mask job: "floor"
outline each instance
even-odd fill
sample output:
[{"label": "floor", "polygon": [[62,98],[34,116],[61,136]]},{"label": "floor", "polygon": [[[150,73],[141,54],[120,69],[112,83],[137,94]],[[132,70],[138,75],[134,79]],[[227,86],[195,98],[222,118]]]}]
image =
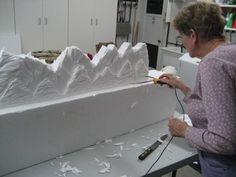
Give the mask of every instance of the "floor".
[{"label": "floor", "polygon": [[[186,166],[177,170],[177,174],[176,177],[202,177],[201,174],[189,166]],[[172,173],[168,173],[170,174],[167,174],[161,177],[171,177]]]}]

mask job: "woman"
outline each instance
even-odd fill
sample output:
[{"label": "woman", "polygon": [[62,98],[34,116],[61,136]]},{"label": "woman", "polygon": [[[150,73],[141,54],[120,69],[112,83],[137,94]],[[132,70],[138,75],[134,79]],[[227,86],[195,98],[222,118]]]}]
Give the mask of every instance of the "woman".
[{"label": "woman", "polygon": [[173,117],[170,119],[168,124],[170,132],[174,136],[184,137],[189,145],[193,146],[199,150],[199,158],[202,170],[203,177],[236,177],[236,43],[231,43],[227,42],[223,34],[225,21],[221,14],[220,8],[217,4],[213,4],[204,2],[196,2],[182,9],[177,15],[173,21],[174,28],[180,33],[182,39],[182,43],[191,56],[201,58],[198,70],[195,87],[192,91],[179,79],[169,74],[165,74],[160,77],[161,81],[165,82],[171,86],[180,89],[185,95],[184,101],[187,103],[187,112],[193,123],[193,127],[189,127],[185,122]]}]

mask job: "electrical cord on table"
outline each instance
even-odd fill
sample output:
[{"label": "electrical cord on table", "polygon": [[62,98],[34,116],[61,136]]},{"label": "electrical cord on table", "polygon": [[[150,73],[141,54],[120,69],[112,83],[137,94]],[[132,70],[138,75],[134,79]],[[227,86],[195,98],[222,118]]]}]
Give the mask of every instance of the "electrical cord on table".
[{"label": "electrical cord on table", "polygon": [[[153,163],[144,176],[145,177],[147,176],[152,168],[158,161],[161,157],[168,146],[172,140],[173,138],[173,136],[171,136],[171,138],[168,142],[167,144],[161,152],[160,154],[154,163]],[[175,95],[177,100],[181,107],[183,115],[183,122],[185,119],[185,112],[182,104],[178,97],[177,92],[176,86],[174,89],[175,91]]]}]

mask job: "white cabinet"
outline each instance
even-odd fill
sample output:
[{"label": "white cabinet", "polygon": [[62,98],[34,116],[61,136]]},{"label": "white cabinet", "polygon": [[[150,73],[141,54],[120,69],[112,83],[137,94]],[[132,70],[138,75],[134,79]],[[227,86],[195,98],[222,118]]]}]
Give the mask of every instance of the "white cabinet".
[{"label": "white cabinet", "polygon": [[7,34],[15,34],[14,21],[14,13],[13,0],[1,0],[0,3],[0,33]]},{"label": "white cabinet", "polygon": [[154,45],[158,45],[159,46],[162,40],[163,34],[163,25],[162,16],[160,15],[150,15],[146,14],[145,16],[144,14],[144,26],[143,41]]},{"label": "white cabinet", "polygon": [[94,54],[96,52],[95,45],[100,42],[115,42],[116,28],[117,4],[117,0],[69,0],[69,45],[74,45],[79,47],[84,52],[90,53]]},{"label": "white cabinet", "polygon": [[95,13],[94,15],[95,19],[95,23],[96,27],[94,29],[94,41],[96,45],[99,42],[113,42],[115,43],[116,30],[117,14],[117,0],[95,0],[95,7],[94,11]]},{"label": "white cabinet", "polygon": [[43,0],[44,30],[44,49],[48,49],[63,50],[67,45],[68,27],[67,29],[68,21],[68,0]]},{"label": "white cabinet", "polygon": [[16,25],[16,30],[21,36],[22,45],[22,49],[24,52],[28,52],[34,50],[41,50],[43,45],[43,38],[42,13],[42,1],[40,0],[15,0],[15,5]]},{"label": "white cabinet", "polygon": [[68,4],[68,0],[15,0],[15,7],[16,27],[16,31],[21,35],[22,45],[23,52],[26,52],[40,50],[60,50],[64,49],[67,45],[67,22]]},{"label": "white cabinet", "polygon": [[157,46],[161,46],[163,43],[165,35],[162,34],[164,34],[167,6],[168,1],[156,0],[144,0],[144,4],[145,6],[144,10],[143,23],[143,29],[142,40],[147,43]]},{"label": "white cabinet", "polygon": [[93,5],[93,0],[69,0],[69,45],[73,45],[77,46],[82,49],[85,53],[86,52],[92,51],[92,45],[91,45],[93,38],[93,28],[94,20],[91,15],[93,12],[91,8]]}]

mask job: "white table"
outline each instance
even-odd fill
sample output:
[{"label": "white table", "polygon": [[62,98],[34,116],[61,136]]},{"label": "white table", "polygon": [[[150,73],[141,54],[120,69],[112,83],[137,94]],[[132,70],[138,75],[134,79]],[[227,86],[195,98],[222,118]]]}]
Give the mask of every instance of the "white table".
[{"label": "white table", "polygon": [[[138,160],[138,156],[145,150],[141,147],[147,146],[155,142],[162,134],[168,133],[167,120],[165,120],[157,123],[129,133],[112,139],[112,142],[108,140],[78,151],[56,158],[10,174],[4,177],[52,177],[61,176],[74,177],[72,176],[89,177],[137,177],[144,176],[147,171],[157,158],[161,151],[172,137],[168,137],[160,147],[159,147],[143,161]],[[148,176],[150,177],[155,176],[155,177],[160,176],[175,170],[197,160],[197,153],[196,149],[191,148],[186,144],[184,139],[180,138],[174,138],[167,148],[158,162],[153,167]],[[69,166],[81,170],[81,173],[74,173],[70,172],[62,173],[60,170],[64,162],[69,162]],[[109,173],[100,173],[99,171],[105,168],[105,166],[100,164],[103,162],[109,162],[111,166]],[[115,158],[107,157],[107,155],[113,155],[116,154],[121,155],[121,158]]]}]

